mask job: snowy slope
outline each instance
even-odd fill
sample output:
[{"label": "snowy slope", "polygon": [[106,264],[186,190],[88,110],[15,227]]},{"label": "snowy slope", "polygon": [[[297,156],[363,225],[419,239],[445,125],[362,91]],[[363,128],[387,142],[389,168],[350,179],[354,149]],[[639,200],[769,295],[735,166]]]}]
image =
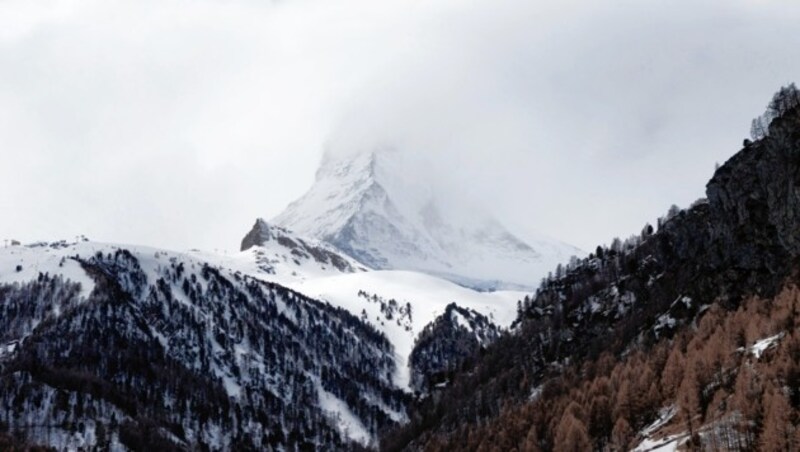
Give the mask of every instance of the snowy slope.
[{"label": "snowy slope", "polygon": [[[526,293],[513,291],[479,292],[440,278],[416,272],[383,270],[327,277],[289,284],[292,289],[311,297],[323,300],[344,308],[384,333],[394,345],[396,356],[396,372],[393,382],[402,389],[410,389],[410,372],[408,361],[414,346],[414,341],[423,328],[444,312],[448,304],[453,302],[462,307],[472,309],[490,318],[497,326],[508,327],[516,316],[516,302],[524,297]],[[395,301],[395,308],[389,308],[391,299]],[[407,304],[411,307],[409,316],[406,309]]]},{"label": "snowy slope", "polygon": [[0,248],[0,284],[6,284],[29,281],[36,278],[41,273],[58,274],[73,282],[81,284],[81,296],[86,297],[94,287],[94,282],[85,272],[76,261],[67,258],[78,253],[92,253],[99,247],[89,242],[71,243],[61,241],[51,243],[41,242],[24,246],[19,245]]},{"label": "snowy slope", "polygon": [[[367,270],[359,263],[324,242],[301,237],[286,230],[258,220],[253,230],[260,230],[262,235],[272,237],[267,240],[259,240],[257,245],[235,254],[224,256],[196,251],[191,251],[191,256],[267,281],[278,283],[312,298],[323,300],[345,309],[385,334],[395,347],[396,365],[395,385],[405,390],[410,390],[410,372],[408,361],[416,338],[423,328],[444,312],[447,305],[454,302],[461,307],[472,309],[486,316],[499,327],[508,327],[516,317],[516,303],[527,294],[519,291],[481,292],[439,277],[418,272],[395,270]],[[315,247],[337,255],[348,264],[343,269],[307,256],[299,257],[293,251],[305,249]],[[302,244],[302,247],[287,246],[287,237],[293,243]],[[404,307],[410,305],[410,316]],[[394,300],[394,307],[388,304]]]},{"label": "snowy slope", "polygon": [[[199,251],[177,252],[141,246],[120,245],[91,242],[40,244],[0,248],[0,284],[20,284],[37,279],[39,274],[58,275],[80,285],[78,305],[87,298],[96,284],[81,266],[79,260],[105,262],[122,250],[128,250],[137,263],[143,281],[133,282],[121,277],[125,287],[142,285],[144,294],[155,289],[159,280],[168,281],[172,298],[190,311],[200,313],[209,309],[209,305],[197,305],[186,291],[185,279],[197,275],[188,290],[201,294],[219,287],[200,276],[204,268],[214,269],[236,289],[243,291],[248,277],[281,285],[306,296],[342,308],[385,337],[390,345],[387,383],[406,392],[411,390],[409,362],[415,340],[424,327],[443,314],[450,303],[479,312],[501,327],[507,327],[514,319],[517,301],[526,294],[512,291],[479,292],[437,277],[418,272],[385,270],[381,271],[366,270],[354,260],[339,254],[346,266],[331,265],[331,256],[319,251],[336,252],[334,248],[318,241],[302,239],[279,228],[270,227],[271,239],[238,253],[220,254]],[[315,394],[319,408],[327,412],[343,436],[364,443],[373,439],[374,427],[365,427],[366,420],[358,416],[348,404],[317,383]],[[251,384],[238,379],[222,362],[210,367],[210,375],[221,380],[228,395],[235,399],[242,397],[244,384]],[[40,318],[22,329],[24,334],[1,343],[0,359],[7,359],[44,318]],[[374,402],[389,419],[399,423],[406,419],[404,409],[386,404],[374,396]],[[265,364],[268,360],[246,346],[234,346],[233,356]],[[172,349],[170,337],[181,325],[171,325],[168,330],[153,329],[149,332],[168,350]],[[76,301],[63,305],[45,306],[42,310],[55,318],[74,307]],[[277,308],[291,320],[295,315],[280,303]],[[279,393],[281,384],[278,380],[272,389]],[[208,340],[219,353],[223,352],[212,340]],[[175,278],[179,268],[183,269],[184,276]],[[228,322],[232,313],[217,321]],[[207,319],[218,315],[208,312]],[[107,271],[117,272],[113,266]],[[312,380],[319,381],[312,373]]]},{"label": "snowy slope", "polygon": [[[200,267],[206,263],[231,273],[238,273],[285,286],[312,298],[319,299],[345,309],[385,334],[394,347],[396,356],[396,372],[392,379],[398,387],[408,391],[410,380],[408,361],[416,338],[423,328],[444,312],[447,305],[453,302],[462,307],[474,310],[486,316],[499,327],[508,327],[516,317],[516,303],[527,294],[519,291],[480,292],[432,275],[417,272],[393,270],[365,271],[357,262],[345,256],[355,273],[344,273],[330,265],[322,264],[313,259],[304,259],[297,263],[291,257],[291,250],[274,239],[241,252],[227,255],[195,250],[183,253],[147,247],[84,242],[68,244],[12,247],[0,250],[0,282],[25,281],[33,278],[40,272],[62,275],[82,285],[85,296],[95,284],[70,256],[88,257],[98,252],[124,248],[134,253],[151,280],[157,279],[161,268],[170,264],[170,259],[176,259],[189,267]],[[381,302],[370,301],[373,294],[387,303],[393,299],[397,304],[397,311],[389,321],[386,317],[388,309],[381,310]],[[407,302],[411,307],[411,317],[404,316],[398,312]],[[319,243],[292,235],[285,235],[300,243]],[[18,262],[24,267],[21,273],[13,271]],[[265,265],[265,256],[274,256],[271,260]]]},{"label": "snowy slope", "polygon": [[[475,290],[436,276],[418,272],[395,270],[364,270],[360,264],[346,256],[355,272],[342,272],[330,265],[320,263],[312,259],[301,260],[299,264],[292,259],[283,259],[292,251],[279,244],[277,239],[232,255],[220,255],[208,252],[191,251],[189,255],[199,261],[206,261],[266,281],[278,283],[305,295],[345,309],[386,335],[395,348],[396,370],[393,381],[400,388],[410,391],[410,372],[408,362],[416,338],[423,328],[445,312],[447,305],[454,302],[461,307],[472,309],[486,316],[498,327],[507,327],[515,320],[517,303],[528,293],[514,290],[487,292]],[[281,234],[286,234],[299,243],[316,243],[323,247],[327,244],[301,238],[284,230]],[[264,255],[281,257],[271,261],[268,272],[262,264]],[[405,308],[407,303],[411,306],[410,315]],[[274,230],[282,229],[269,226]]]},{"label": "snowy slope", "polygon": [[312,189],[271,221],[303,236],[325,240],[352,257],[375,269],[415,270],[441,276],[457,283],[482,289],[513,288],[531,288],[560,262],[566,262],[571,255],[583,254],[574,247],[543,238],[537,239],[532,245],[521,240],[488,214],[479,212],[473,205],[457,206],[451,202],[442,202],[437,193],[413,172],[401,153],[390,149],[381,149],[373,152],[355,154],[345,157],[325,156]]},{"label": "snowy slope", "polygon": [[[338,431],[341,441],[328,436],[304,437],[319,448],[337,448],[346,438],[367,444],[386,423],[405,420],[405,396],[394,388],[392,376],[396,373],[392,344],[376,331],[340,309],[303,296],[277,285],[257,281],[282,277],[299,282],[293,275],[270,274],[260,270],[253,254],[218,256],[196,252],[190,254],[136,246],[95,243],[95,242],[65,243],[0,248],[0,361],[12,360],[21,353],[48,353],[48,360],[75,353],[87,344],[131,343],[128,351],[155,354],[155,359],[170,359],[212,395],[184,402],[195,407],[198,403],[216,403],[222,396],[268,422]],[[252,434],[256,445],[262,442],[260,429],[275,429],[264,423],[248,427],[243,423],[239,433],[230,431],[229,410],[211,410],[222,413],[219,421],[197,423],[195,416],[171,411],[170,402],[177,397],[194,397],[191,393],[164,394],[164,406],[160,408],[183,426],[186,437],[175,440],[189,446],[198,440],[215,448],[230,448],[235,434]],[[129,418],[107,402],[87,395],[103,414],[96,419],[106,421],[112,413],[120,421]],[[141,382],[146,393],[162,393],[162,383],[149,377],[129,376]],[[24,416],[51,420],[80,415],[67,413],[40,413],[33,406]],[[95,345],[87,345],[101,359],[115,359],[102,354],[115,352]],[[53,389],[45,383],[36,390],[49,395]],[[64,436],[48,430],[44,441]],[[16,421],[4,418],[0,409],[0,422]],[[91,368],[101,373],[106,365]],[[0,408],[6,402],[0,394]]]}]

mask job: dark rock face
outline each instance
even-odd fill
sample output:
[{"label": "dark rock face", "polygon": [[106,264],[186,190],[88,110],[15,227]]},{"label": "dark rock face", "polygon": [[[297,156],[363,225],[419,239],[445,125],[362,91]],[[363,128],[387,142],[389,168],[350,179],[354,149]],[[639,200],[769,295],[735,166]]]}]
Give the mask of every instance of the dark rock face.
[{"label": "dark rock face", "polygon": [[800,255],[800,112],[794,111],[773,122],[768,136],[748,145],[717,170],[707,185],[706,191],[708,203],[693,207],[665,225],[664,230],[659,231],[662,259],[669,268],[691,262],[697,282],[711,295],[716,284],[720,296],[736,301],[736,297],[748,294],[770,295],[788,275],[793,261]]},{"label": "dark rock face", "polygon": [[252,229],[244,237],[241,244],[241,251],[244,251],[255,246],[259,246],[273,238],[269,225],[263,219],[257,219]]},{"label": "dark rock face", "polygon": [[286,229],[268,224],[262,219],[258,219],[252,228],[242,240],[241,248],[242,252],[255,246],[261,246],[270,241],[275,241],[290,252],[293,257],[298,260],[312,260],[324,265],[330,265],[342,272],[350,273],[358,270],[331,246],[315,245],[293,235]]},{"label": "dark rock face", "polygon": [[748,294],[769,295],[788,275],[792,263],[800,254],[800,112],[794,111],[774,121],[767,137],[748,145],[717,170],[707,185],[706,191],[708,202],[693,207],[667,223],[657,235],[661,245],[656,253],[662,263],[676,275],[688,270],[680,267],[688,265],[694,274],[695,285],[710,296],[716,291],[718,296],[736,301],[736,297]]},{"label": "dark rock face", "polygon": [[[622,329],[623,343],[657,322],[657,317],[667,312],[679,322],[691,319],[702,305],[719,299],[733,308],[746,295],[772,296],[788,276],[800,256],[800,111],[795,110],[774,121],[768,136],[745,147],[717,170],[707,185],[707,201],[701,201],[665,222],[657,233],[599,262],[582,264],[561,279],[547,283],[529,305],[528,316],[539,317],[534,312],[560,312],[562,319],[579,331],[566,349],[583,352],[597,346],[599,338],[610,337],[607,329]],[[620,306],[620,293],[630,292],[636,301],[629,308]],[[686,309],[674,301],[683,297],[698,301]],[[589,303],[595,303],[591,314],[586,310]]]},{"label": "dark rock face", "polygon": [[796,111],[795,114],[776,120],[771,128],[770,135],[742,150],[719,169],[707,186],[707,193],[716,225],[711,238],[716,242],[721,253],[735,266],[747,269],[765,268],[776,272],[786,258],[800,255],[800,159],[800,131],[798,127],[798,116]]}]

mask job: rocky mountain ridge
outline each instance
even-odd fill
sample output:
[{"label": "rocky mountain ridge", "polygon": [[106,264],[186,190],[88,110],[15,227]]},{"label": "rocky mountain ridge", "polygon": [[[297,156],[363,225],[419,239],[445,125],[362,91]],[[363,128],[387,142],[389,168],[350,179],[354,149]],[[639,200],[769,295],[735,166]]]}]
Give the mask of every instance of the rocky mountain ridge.
[{"label": "rocky mountain ridge", "polygon": [[299,272],[326,274],[349,273],[367,270],[363,265],[326,243],[317,240],[299,237],[287,230],[278,226],[268,224],[265,220],[259,218],[251,229],[242,240],[241,251],[246,251],[256,247],[254,252],[259,268],[267,274],[276,274],[280,271],[286,271],[281,266],[291,268],[293,263]]}]

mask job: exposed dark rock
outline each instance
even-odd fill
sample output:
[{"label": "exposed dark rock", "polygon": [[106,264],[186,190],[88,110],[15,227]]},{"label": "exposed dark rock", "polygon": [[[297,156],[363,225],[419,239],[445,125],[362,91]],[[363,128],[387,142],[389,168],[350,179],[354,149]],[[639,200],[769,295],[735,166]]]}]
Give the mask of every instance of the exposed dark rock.
[{"label": "exposed dark rock", "polygon": [[262,246],[269,241],[275,241],[280,245],[290,251],[291,254],[300,259],[310,259],[324,265],[329,265],[343,272],[355,272],[357,269],[331,245],[321,243],[313,244],[295,236],[289,231],[283,228],[269,224],[262,219],[258,219],[252,228],[242,240],[241,248],[242,252],[255,246]]},{"label": "exposed dark rock", "polygon": [[273,238],[269,225],[262,219],[257,219],[253,227],[245,236],[242,241],[240,250],[244,251],[255,246],[259,246]]}]

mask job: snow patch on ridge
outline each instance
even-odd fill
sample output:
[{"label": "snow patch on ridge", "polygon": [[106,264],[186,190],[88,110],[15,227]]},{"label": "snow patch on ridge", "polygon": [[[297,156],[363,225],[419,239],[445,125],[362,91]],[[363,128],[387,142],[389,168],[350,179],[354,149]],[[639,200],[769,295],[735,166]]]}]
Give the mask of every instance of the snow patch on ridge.
[{"label": "snow patch on ridge", "polygon": [[95,251],[98,247],[86,242],[69,243],[65,241],[49,243],[40,242],[28,245],[18,245],[10,246],[0,249],[0,284],[23,283],[37,278],[40,273],[53,275],[58,274],[72,282],[81,284],[81,297],[87,297],[94,287],[94,281],[72,257],[78,254],[84,254],[86,258]]}]

